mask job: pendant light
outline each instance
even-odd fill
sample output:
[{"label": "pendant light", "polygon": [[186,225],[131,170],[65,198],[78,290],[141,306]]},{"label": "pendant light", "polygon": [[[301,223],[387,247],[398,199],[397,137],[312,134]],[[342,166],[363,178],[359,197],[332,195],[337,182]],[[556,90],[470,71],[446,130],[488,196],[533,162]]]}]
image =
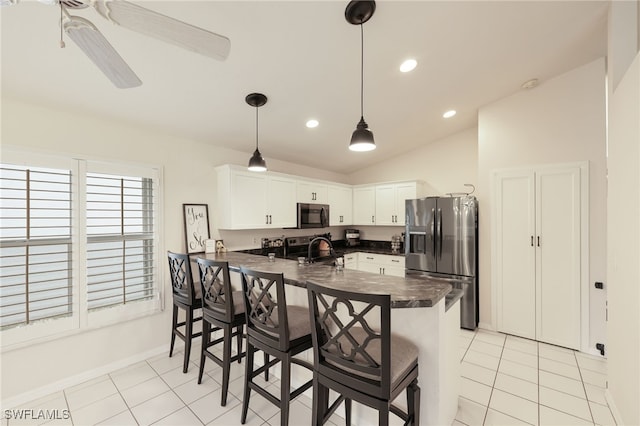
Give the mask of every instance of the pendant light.
[{"label": "pendant light", "polygon": [[376,7],[375,1],[350,1],[345,10],[345,17],[348,22],[354,25],[360,25],[361,31],[361,95],[360,99],[361,107],[361,118],[355,130],[352,135],[349,149],[353,151],[367,151],[374,150],[376,147],[373,134],[364,119],[363,112],[363,80],[364,58],[363,24],[369,20],[375,11]]},{"label": "pendant light", "polygon": [[267,103],[267,98],[264,94],[258,93],[252,93],[247,95],[245,99],[246,103],[256,108],[256,148],[252,156],[249,161],[248,170],[253,171],[261,172],[267,170],[266,163],[259,150],[258,145],[258,108],[262,106]]}]

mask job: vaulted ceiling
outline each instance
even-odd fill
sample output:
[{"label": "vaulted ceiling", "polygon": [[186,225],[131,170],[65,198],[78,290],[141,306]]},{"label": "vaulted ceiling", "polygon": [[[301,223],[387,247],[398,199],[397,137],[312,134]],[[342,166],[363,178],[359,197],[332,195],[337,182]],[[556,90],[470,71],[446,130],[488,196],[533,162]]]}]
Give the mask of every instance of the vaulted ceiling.
[{"label": "vaulted ceiling", "polygon": [[[374,16],[364,26],[364,115],[376,138],[377,150],[365,153],[351,152],[346,148],[360,116],[360,29],[344,20],[345,1],[135,1],[145,7],[228,37],[232,47],[227,61],[217,61],[167,44],[107,22],[90,7],[74,13],[92,21],[142,80],[144,85],[131,89],[116,89],[67,36],[65,49],[60,49],[60,8],[35,1],[24,0],[15,5],[1,8],[2,64],[2,96],[123,121],[207,143],[247,152],[247,161],[255,146],[255,110],[243,100],[249,92],[262,92],[270,99],[260,110],[260,148],[267,161],[272,158],[344,173],[374,164],[476,125],[478,108],[520,90],[523,82],[536,77],[542,85],[548,79],[606,54],[607,1],[379,1]],[[404,75],[397,69],[402,61],[410,57],[418,61],[417,69]],[[444,119],[441,114],[452,108],[459,112],[454,118]],[[310,117],[321,122],[314,130],[304,126]]]}]

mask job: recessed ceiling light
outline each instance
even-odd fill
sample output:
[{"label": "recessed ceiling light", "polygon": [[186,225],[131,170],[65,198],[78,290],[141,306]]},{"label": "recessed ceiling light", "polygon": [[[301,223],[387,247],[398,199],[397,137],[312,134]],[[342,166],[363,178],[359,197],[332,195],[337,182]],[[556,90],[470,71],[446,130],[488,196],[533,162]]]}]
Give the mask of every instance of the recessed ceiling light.
[{"label": "recessed ceiling light", "polygon": [[414,59],[406,59],[400,66],[400,71],[404,73],[412,71],[417,65],[417,61]]},{"label": "recessed ceiling light", "polygon": [[314,128],[318,126],[319,124],[318,120],[312,119],[311,119],[306,122],[306,127],[310,128]]},{"label": "recessed ceiling light", "polygon": [[454,110],[450,110],[446,112],[443,115],[444,118],[450,118],[456,115],[457,112]]}]

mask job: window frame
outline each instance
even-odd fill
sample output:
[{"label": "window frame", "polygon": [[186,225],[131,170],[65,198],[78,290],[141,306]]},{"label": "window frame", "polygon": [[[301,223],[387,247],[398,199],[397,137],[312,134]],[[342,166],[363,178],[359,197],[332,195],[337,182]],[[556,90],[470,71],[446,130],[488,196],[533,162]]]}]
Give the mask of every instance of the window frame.
[{"label": "window frame", "polygon": [[[71,171],[72,181],[72,198],[71,202],[72,216],[71,258],[72,262],[72,314],[68,317],[45,319],[0,330],[0,351],[3,352],[55,339],[125,322],[130,320],[160,313],[164,308],[162,303],[164,276],[163,260],[164,244],[161,232],[163,228],[163,195],[164,189],[163,168],[157,165],[113,162],[105,160],[45,153],[19,148],[2,146],[2,163],[20,166],[64,169]],[[154,245],[154,267],[153,294],[151,299],[89,311],[87,299],[87,256],[86,207],[86,175],[88,171],[115,175],[148,177],[152,178],[155,186],[153,203],[154,213],[153,235]]]}]

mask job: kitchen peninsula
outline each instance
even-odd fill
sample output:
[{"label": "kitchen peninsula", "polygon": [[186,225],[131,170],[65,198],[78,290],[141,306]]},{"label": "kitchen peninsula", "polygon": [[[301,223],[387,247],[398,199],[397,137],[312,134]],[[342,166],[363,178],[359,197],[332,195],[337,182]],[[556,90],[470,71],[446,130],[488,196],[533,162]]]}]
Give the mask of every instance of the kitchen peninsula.
[{"label": "kitchen peninsula", "polygon": [[[325,264],[299,264],[295,261],[278,258],[270,262],[267,257],[236,252],[210,253],[198,255],[210,259],[228,262],[235,286],[239,285],[239,266],[268,272],[283,273],[287,289],[287,304],[307,305],[306,282],[312,281],[328,287],[366,293],[376,293],[391,294],[391,315],[392,331],[413,341],[419,347],[419,385],[421,389],[421,423],[428,425],[452,424],[457,411],[460,376],[460,367],[458,349],[458,339],[460,323],[459,303],[455,303],[460,295],[452,299],[446,296],[453,291],[449,282],[417,276],[397,277],[345,269],[340,270]],[[355,424],[376,424],[378,419],[373,411],[355,404],[352,415],[358,420]],[[407,401],[401,396],[395,403],[404,407]],[[293,377],[293,386],[299,382]],[[311,361],[312,353],[306,354]]]}]

